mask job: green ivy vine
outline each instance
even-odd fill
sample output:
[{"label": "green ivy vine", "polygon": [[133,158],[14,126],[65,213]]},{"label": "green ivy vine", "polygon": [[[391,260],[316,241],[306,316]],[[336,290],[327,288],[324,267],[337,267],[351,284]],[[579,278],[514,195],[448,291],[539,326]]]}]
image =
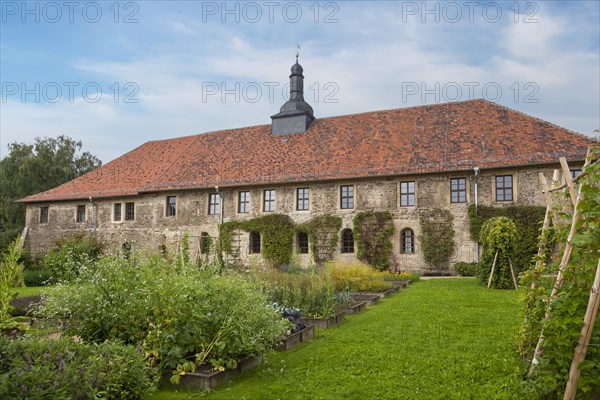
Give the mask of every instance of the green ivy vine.
[{"label": "green ivy vine", "polygon": [[324,214],[316,217],[305,223],[300,224],[295,228],[296,232],[303,232],[307,233],[311,247],[311,252],[316,264],[320,265],[324,262],[333,259],[339,240],[339,231],[342,225],[342,219],[337,216],[329,214]]},{"label": "green ivy vine", "polygon": [[433,209],[423,210],[419,217],[421,232],[420,241],[424,259],[432,269],[441,270],[446,270],[449,266],[449,261],[454,251],[455,244],[454,239],[453,217],[450,211],[437,208]]},{"label": "green ivy vine", "polygon": [[277,266],[289,263],[292,252],[294,228],[294,224],[292,220],[289,216],[280,214],[272,214],[248,220],[238,221],[239,220],[224,222],[220,227],[221,250],[232,255],[232,250],[231,245],[233,237],[233,233],[237,228],[248,232],[258,232],[261,236],[262,253],[266,260],[275,266]]},{"label": "green ivy vine", "polygon": [[357,256],[360,260],[372,265],[379,270],[384,270],[388,268],[391,255],[392,255],[392,245],[390,238],[394,233],[395,230],[392,218],[391,213],[387,211],[371,211],[357,213],[353,220],[353,229],[354,239],[357,246]]}]

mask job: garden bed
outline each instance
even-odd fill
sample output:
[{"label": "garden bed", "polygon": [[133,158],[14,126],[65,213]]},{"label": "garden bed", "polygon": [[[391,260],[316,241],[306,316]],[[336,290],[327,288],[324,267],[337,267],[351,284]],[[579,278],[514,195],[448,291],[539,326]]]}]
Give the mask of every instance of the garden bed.
[{"label": "garden bed", "polygon": [[334,325],[342,322],[345,318],[345,312],[340,312],[334,316],[326,318],[306,318],[308,317],[301,318],[306,326],[313,326],[320,329],[327,329]]},{"label": "garden bed", "polygon": [[276,350],[285,351],[295,347],[309,340],[314,337],[314,326],[310,325],[305,328],[286,337],[282,341],[276,348]]},{"label": "garden bed", "polygon": [[27,315],[31,307],[36,305],[41,302],[41,295],[33,295],[31,296],[14,298],[10,300],[10,305],[15,308],[11,313],[12,316],[23,316]]},{"label": "garden bed", "polygon": [[[247,357],[239,361],[237,367],[233,369],[226,369],[223,371],[215,370],[210,367],[206,367],[205,369],[198,369],[197,372],[188,372],[180,378],[180,384],[176,386],[193,389],[200,388],[208,390],[213,388],[225,381],[232,379],[248,370],[257,366],[262,362],[262,356],[257,356],[255,357]],[[163,382],[168,382],[173,373],[169,371],[163,375]]]},{"label": "garden bed", "polygon": [[381,292],[351,292],[350,295],[354,298],[355,294],[356,295],[377,296],[381,298],[387,297],[397,292],[400,288],[396,286]]},{"label": "garden bed", "polygon": [[365,301],[367,306],[368,305],[374,305],[378,303],[380,299],[380,296],[375,294],[356,293],[352,293],[351,296],[354,300],[358,302]]},{"label": "garden bed", "polygon": [[399,280],[391,280],[387,281],[390,282],[396,287],[403,288],[407,286],[411,283],[411,281]]},{"label": "garden bed", "polygon": [[367,303],[367,301],[359,301],[352,305],[340,305],[335,308],[340,312],[342,312],[348,315],[359,313],[365,310]]}]

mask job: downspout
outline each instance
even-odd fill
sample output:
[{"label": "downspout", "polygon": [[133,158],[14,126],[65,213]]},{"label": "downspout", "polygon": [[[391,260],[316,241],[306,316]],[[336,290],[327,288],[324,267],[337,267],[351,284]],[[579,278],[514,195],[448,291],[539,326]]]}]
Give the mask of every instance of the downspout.
[{"label": "downspout", "polygon": [[[475,206],[476,212],[477,214],[478,204],[478,185],[479,167],[474,167],[474,173],[475,175],[474,180],[475,186],[474,190],[475,198]],[[480,251],[479,246],[479,242],[475,243],[476,256],[475,258],[476,262],[479,262],[479,257]]]},{"label": "downspout", "polygon": [[98,205],[93,203],[93,198],[90,196],[88,199],[92,206],[94,210],[94,217],[93,230],[93,234],[95,237],[97,228],[98,222]]},{"label": "downspout", "polygon": [[222,250],[221,237],[221,227],[224,221],[224,210],[223,197],[219,192],[219,187],[215,185],[215,190],[218,196],[219,200],[219,209],[220,219],[218,228],[218,232],[217,245],[218,243],[217,255],[219,264],[222,266],[224,265],[223,260]]}]

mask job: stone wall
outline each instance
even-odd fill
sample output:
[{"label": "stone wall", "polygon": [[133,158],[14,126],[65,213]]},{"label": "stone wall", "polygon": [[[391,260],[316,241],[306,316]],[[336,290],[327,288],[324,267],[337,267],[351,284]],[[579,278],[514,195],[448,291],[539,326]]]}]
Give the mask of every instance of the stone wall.
[{"label": "stone wall", "polygon": [[[292,185],[280,185],[245,188],[220,188],[224,203],[224,220],[253,218],[263,215],[263,190],[276,189],[276,212],[289,215],[296,223],[306,222],[315,215],[332,212],[342,218],[342,229],[352,228],[352,219],[359,211],[391,211],[396,231],[392,237],[393,251],[402,269],[419,270],[426,268],[421,253],[418,238],[420,234],[419,210],[438,207],[450,210],[454,217],[456,247],[451,262],[465,261],[469,262],[477,260],[476,244],[470,239],[467,212],[468,205],[475,203],[475,176],[473,170],[465,172],[414,175],[391,178],[378,178],[339,182],[322,182]],[[191,257],[199,255],[200,236],[204,232],[214,238],[218,235],[219,215],[208,215],[210,190],[190,190],[170,193],[151,194],[122,198],[27,204],[26,223],[29,227],[29,242],[34,252],[44,252],[56,239],[82,231],[95,234],[115,251],[120,249],[124,243],[131,243],[133,247],[144,251],[155,252],[163,245],[171,255],[177,251],[183,232],[189,232]],[[510,169],[481,170],[478,176],[478,204],[498,206],[515,205],[545,205],[538,179],[538,172],[543,171],[550,180],[554,166]],[[514,184],[514,202],[496,202],[495,197],[495,177],[499,175],[512,175]],[[240,231],[238,262],[247,265],[251,263],[264,263],[260,254],[249,254],[249,234]],[[450,198],[450,178],[466,177],[467,203],[452,204]],[[415,206],[400,207],[400,182],[415,181]],[[416,237],[414,254],[401,254],[400,233],[405,228],[412,229]],[[340,185],[353,185],[355,208],[351,209],[340,209]],[[310,187],[310,211],[296,211],[296,188]],[[240,190],[251,192],[249,213],[238,213],[238,194]],[[176,216],[166,216],[166,196],[177,196]],[[126,202],[135,203],[135,216],[133,221],[124,221]],[[113,222],[113,205],[117,202],[122,203],[122,222]],[[76,222],[77,205],[86,205],[86,222]],[[39,223],[40,207],[49,206],[49,222]],[[298,258],[303,265],[311,264],[311,256],[300,254]],[[337,254],[340,259],[354,259],[353,255]]]}]

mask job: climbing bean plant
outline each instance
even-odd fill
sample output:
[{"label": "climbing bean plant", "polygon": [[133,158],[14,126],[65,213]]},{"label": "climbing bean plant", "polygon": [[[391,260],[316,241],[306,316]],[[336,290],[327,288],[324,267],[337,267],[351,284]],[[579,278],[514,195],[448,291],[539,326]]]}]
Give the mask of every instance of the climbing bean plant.
[{"label": "climbing bean plant", "polygon": [[392,254],[392,245],[390,238],[393,234],[395,230],[391,214],[387,211],[376,212],[376,211],[358,212],[353,220],[353,231],[355,242],[357,245],[357,256],[360,260],[372,265],[379,270],[384,270],[389,267],[390,258]]},{"label": "climbing bean plant", "polygon": [[[544,339],[534,376],[526,384],[535,397],[544,398],[561,398],[566,386],[570,367],[581,330],[600,253],[600,164],[597,160],[600,155],[600,149],[594,149],[591,154],[590,165],[584,169],[585,176],[579,180],[581,195],[581,199],[577,207],[581,218],[578,227],[578,233],[572,241],[574,246],[571,258],[564,272],[564,280],[554,301],[550,301],[550,295],[559,265],[560,255],[552,262],[545,264],[541,261],[539,270],[527,272],[524,281],[529,288],[523,299],[524,320],[519,333],[517,345],[525,363],[530,364],[538,338],[543,328]],[[581,374],[577,395],[577,399],[594,399],[600,397],[600,317],[598,313],[585,359],[580,365]],[[555,235],[564,241],[571,226],[567,224],[556,227]],[[549,320],[545,318],[547,312],[550,316]],[[573,210],[560,210],[569,213]]]},{"label": "climbing bean plant", "polygon": [[482,283],[486,283],[490,274],[496,254],[498,254],[494,272],[491,283],[493,288],[508,289],[514,288],[511,275],[510,264],[512,261],[512,255],[514,247],[514,241],[516,234],[516,226],[512,220],[506,217],[497,217],[487,220],[483,225],[480,234],[480,239],[484,248],[483,256],[479,264],[479,276]]}]

